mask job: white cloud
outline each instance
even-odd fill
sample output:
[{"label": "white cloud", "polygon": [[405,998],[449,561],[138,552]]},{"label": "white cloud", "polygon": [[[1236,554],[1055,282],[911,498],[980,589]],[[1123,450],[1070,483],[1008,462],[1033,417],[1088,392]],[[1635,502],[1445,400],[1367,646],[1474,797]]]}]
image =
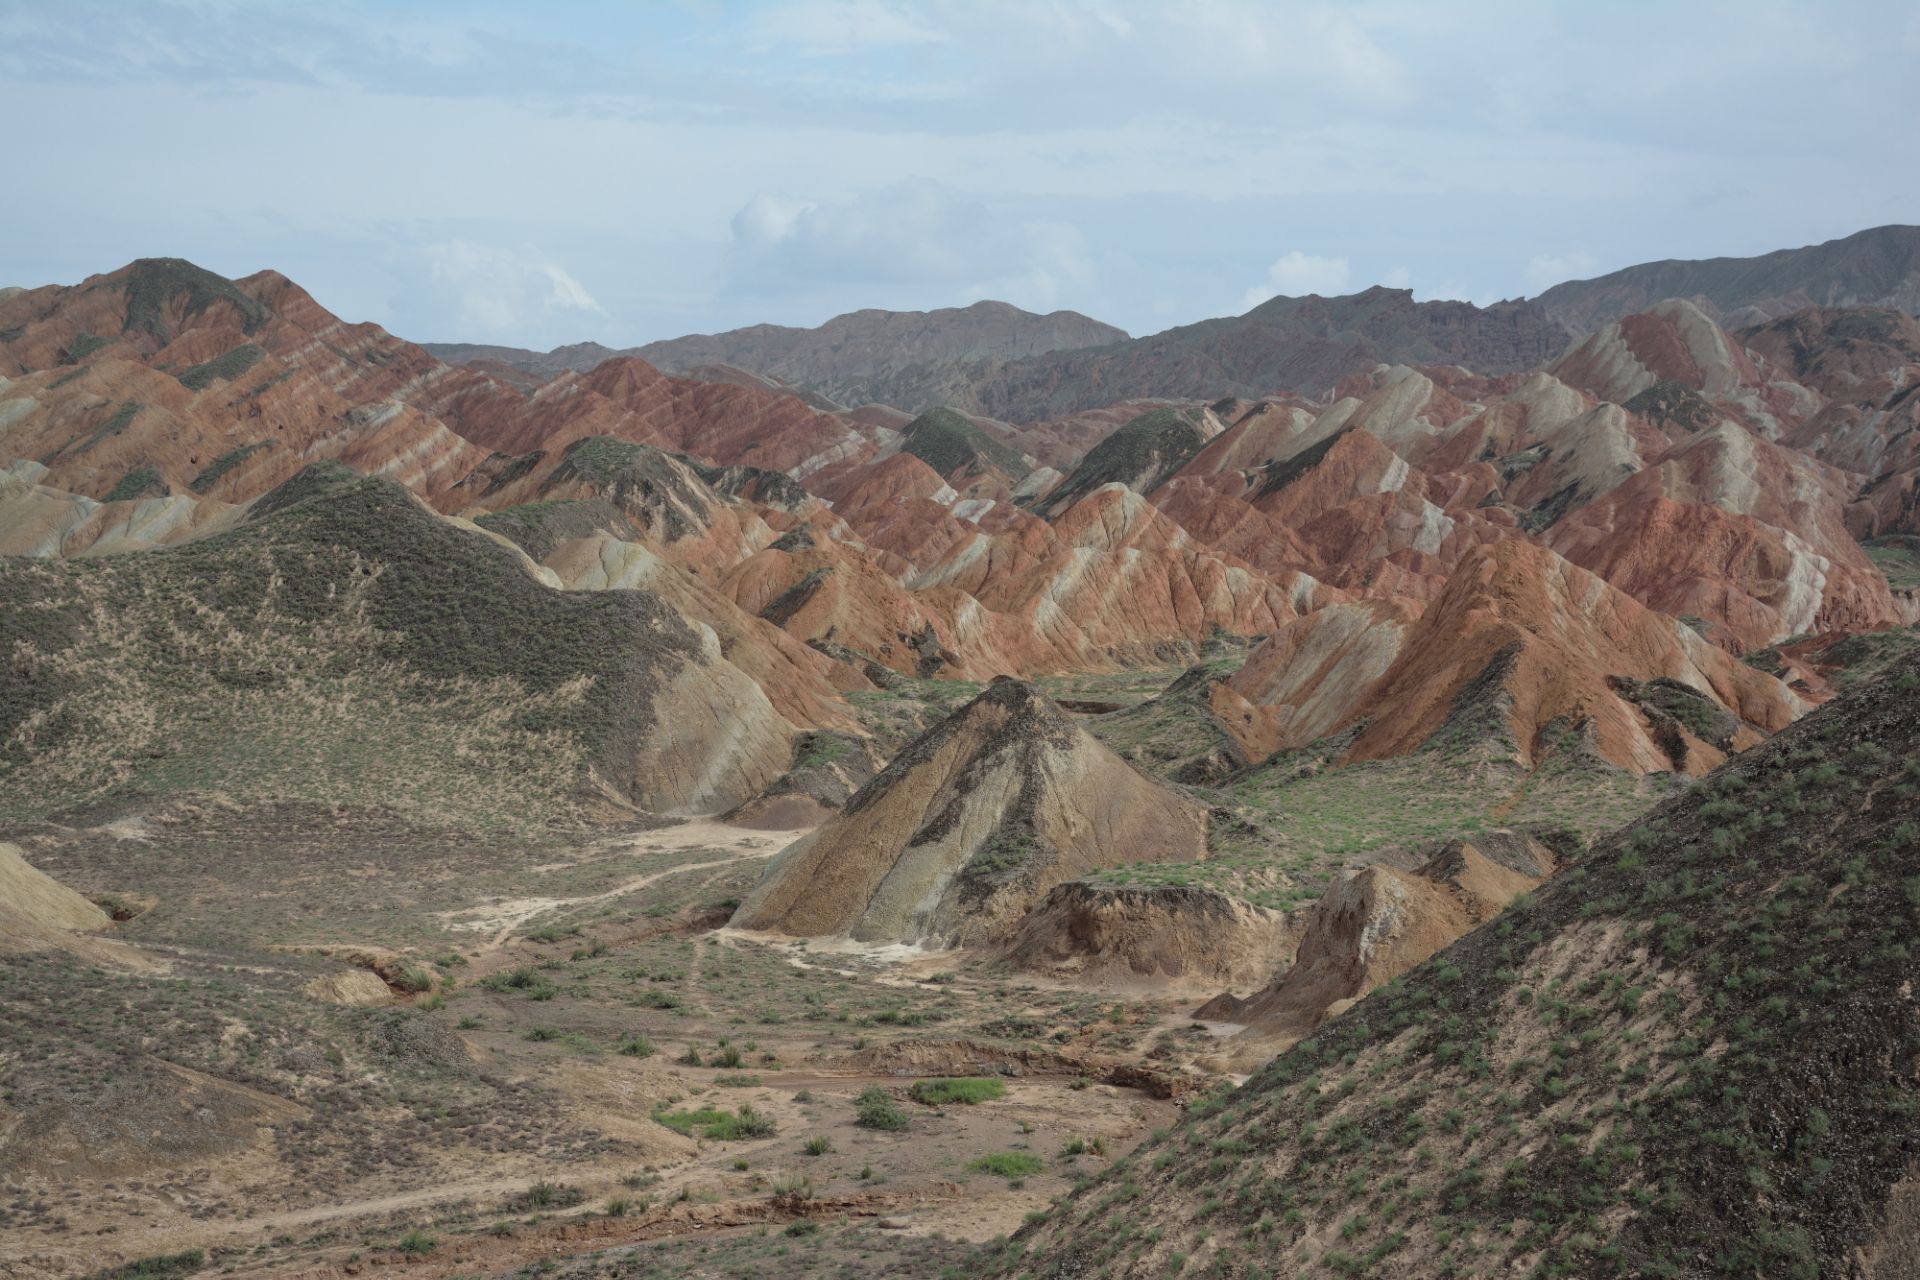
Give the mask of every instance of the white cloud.
[{"label": "white cloud", "polygon": [[763,11],[749,25],[748,46],[756,51],[778,50],[811,57],[845,56],[878,50],[941,43],[948,38],[944,31],[902,5],[882,0],[799,0]]},{"label": "white cloud", "polygon": [[1599,263],[1593,255],[1584,251],[1576,250],[1562,254],[1536,254],[1529,259],[1526,269],[1526,283],[1534,294],[1561,282],[1590,278],[1597,273]]},{"label": "white cloud", "polygon": [[929,181],[902,182],[837,201],[808,201],[760,193],[732,218],[733,248],[729,271],[734,290],[751,297],[864,288],[892,296],[932,294],[960,302],[993,296],[1028,307],[1052,307],[1063,289],[1091,279],[1092,270],[1084,237],[1076,226],[1053,220],[1026,218]]},{"label": "white cloud", "polygon": [[490,336],[516,333],[567,312],[606,318],[607,313],[585,286],[562,266],[531,249],[515,249],[455,239],[427,246],[428,284],[459,323],[461,333]]},{"label": "white cloud", "polygon": [[1265,281],[1247,289],[1242,298],[1241,307],[1244,312],[1276,296],[1296,297],[1311,294],[1334,296],[1346,293],[1350,276],[1350,262],[1344,257],[1321,257],[1294,250],[1275,260],[1269,267]]}]

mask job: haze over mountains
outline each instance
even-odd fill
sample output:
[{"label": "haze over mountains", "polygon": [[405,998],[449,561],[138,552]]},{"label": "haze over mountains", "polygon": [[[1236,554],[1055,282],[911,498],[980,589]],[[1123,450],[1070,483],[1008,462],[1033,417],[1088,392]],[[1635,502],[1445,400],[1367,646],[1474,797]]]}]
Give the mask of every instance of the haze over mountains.
[{"label": "haze over mountains", "polygon": [[1083,316],[985,303],[934,312],[855,311],[812,330],[763,325],[625,350],[422,345],[337,316],[275,270],[231,280],[180,258],[144,258],[77,283],[0,292],[0,1001],[0,1269],[16,1275],[188,1275],[224,1258],[257,1274],[498,1273],[538,1265],[715,1275],[712,1258],[617,1251],[690,1237],[748,1273],[800,1254],[858,1277],[958,1265],[1004,1275],[1567,1274],[1899,1276],[1912,1256],[1917,1042],[1910,1010],[1920,630],[1920,229],[1891,227],[1755,259],[1650,264],[1485,308],[1388,289],[1292,298],[1137,339]]}]

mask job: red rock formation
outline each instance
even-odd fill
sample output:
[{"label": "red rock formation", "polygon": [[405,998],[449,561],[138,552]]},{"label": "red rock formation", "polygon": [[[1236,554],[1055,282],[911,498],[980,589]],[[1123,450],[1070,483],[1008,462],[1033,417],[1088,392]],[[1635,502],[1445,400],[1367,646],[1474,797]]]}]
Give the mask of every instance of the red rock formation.
[{"label": "red rock formation", "polygon": [[1475,549],[1463,559],[1445,590],[1405,633],[1398,658],[1348,716],[1347,723],[1366,725],[1350,751],[1355,760],[1406,755],[1450,728],[1460,739],[1496,743],[1496,752],[1529,769],[1538,762],[1557,731],[1579,734],[1601,757],[1634,772],[1680,769],[1699,774],[1717,765],[1729,750],[1742,748],[1791,723],[1806,707],[1787,687],[1707,643],[1687,628],[1547,550],[1516,538]]},{"label": "red rock formation", "polygon": [[1546,539],[1554,549],[1658,610],[1705,619],[1735,651],[1745,651],[1803,632],[1884,627],[1902,621],[1883,579],[1848,533],[1845,516],[1855,479],[1723,421],[1555,526]]}]

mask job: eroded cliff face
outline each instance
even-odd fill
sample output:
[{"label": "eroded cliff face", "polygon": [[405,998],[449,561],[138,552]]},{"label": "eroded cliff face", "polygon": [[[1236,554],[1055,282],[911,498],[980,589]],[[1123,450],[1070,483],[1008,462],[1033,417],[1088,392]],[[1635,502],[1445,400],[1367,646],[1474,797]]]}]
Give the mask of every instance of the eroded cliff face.
[{"label": "eroded cliff face", "polygon": [[1518,832],[1494,832],[1478,838],[1444,843],[1411,871],[1380,864],[1366,867],[1345,878],[1304,914],[1293,963],[1261,990],[1244,1000],[1227,994],[1205,1004],[1195,1016],[1245,1024],[1245,1039],[1260,1042],[1253,1054],[1271,1054],[1310,1034],[1323,1020],[1457,940],[1546,879],[1558,862],[1550,848]]}]

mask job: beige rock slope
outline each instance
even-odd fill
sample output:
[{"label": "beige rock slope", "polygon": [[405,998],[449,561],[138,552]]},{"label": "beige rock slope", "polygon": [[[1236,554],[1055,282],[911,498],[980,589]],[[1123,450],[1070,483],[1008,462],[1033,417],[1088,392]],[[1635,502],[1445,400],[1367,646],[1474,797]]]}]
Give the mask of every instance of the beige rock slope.
[{"label": "beige rock slope", "polygon": [[123,968],[146,969],[156,967],[136,950],[118,942],[92,936],[112,923],[106,912],[85,897],[32,866],[17,845],[0,842],[0,954],[18,954],[49,951],[63,951],[90,962]]},{"label": "beige rock slope", "polygon": [[845,935],[862,942],[971,945],[1005,939],[1028,909],[1055,885],[1096,869],[1139,861],[1189,861],[1204,858],[1207,816],[1202,807],[1139,773],[1086,733],[1028,683],[1002,679],[904,750],[830,821],[780,854],[734,916],[733,927],[806,936]]}]

